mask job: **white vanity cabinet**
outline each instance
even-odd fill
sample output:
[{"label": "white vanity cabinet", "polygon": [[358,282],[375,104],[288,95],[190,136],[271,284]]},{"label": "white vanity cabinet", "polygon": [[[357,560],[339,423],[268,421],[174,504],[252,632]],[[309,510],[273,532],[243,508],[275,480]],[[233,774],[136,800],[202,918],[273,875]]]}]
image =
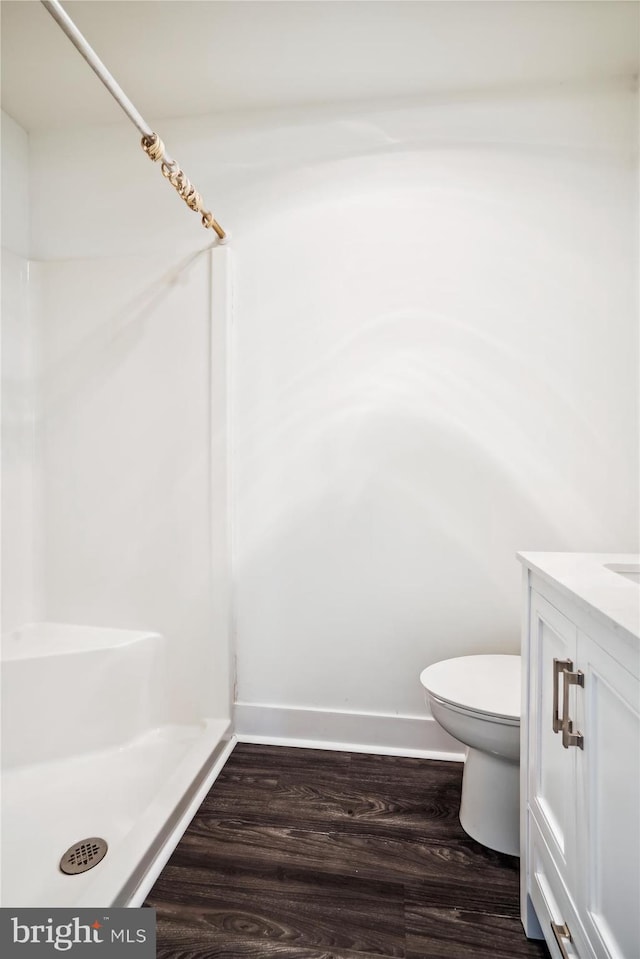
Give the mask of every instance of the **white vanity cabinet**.
[{"label": "white vanity cabinet", "polygon": [[619,566],[632,571],[637,557],[590,554],[557,554],[529,553],[518,555],[524,566],[523,667],[523,714],[521,728],[521,871],[522,919],[527,935],[546,938],[553,959],[640,959],[640,584],[614,570]]}]

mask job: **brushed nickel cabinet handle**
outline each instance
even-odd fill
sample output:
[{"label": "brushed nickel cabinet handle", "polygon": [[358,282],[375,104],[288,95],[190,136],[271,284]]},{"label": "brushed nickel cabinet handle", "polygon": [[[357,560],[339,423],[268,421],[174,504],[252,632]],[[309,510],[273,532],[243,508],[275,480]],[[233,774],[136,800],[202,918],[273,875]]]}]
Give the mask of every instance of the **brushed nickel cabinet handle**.
[{"label": "brushed nickel cabinet handle", "polygon": [[584,749],[584,736],[579,732],[573,734],[573,723],[569,716],[569,686],[573,684],[584,688],[584,674],[580,669],[575,672],[568,670],[563,670],[563,704],[562,727],[562,744],[565,749],[571,746],[576,746],[581,749]]},{"label": "brushed nickel cabinet handle", "polygon": [[565,944],[563,940],[573,942],[570,931],[566,923],[560,924],[551,922],[551,928],[557,944],[563,959],[571,959],[566,950]]},{"label": "brushed nickel cabinet handle", "polygon": [[553,660],[553,711],[552,724],[553,732],[557,733],[561,731],[563,727],[563,720],[559,713],[559,695],[558,684],[559,674],[567,670],[571,671],[573,668],[573,664],[571,660],[562,660],[555,658]]}]

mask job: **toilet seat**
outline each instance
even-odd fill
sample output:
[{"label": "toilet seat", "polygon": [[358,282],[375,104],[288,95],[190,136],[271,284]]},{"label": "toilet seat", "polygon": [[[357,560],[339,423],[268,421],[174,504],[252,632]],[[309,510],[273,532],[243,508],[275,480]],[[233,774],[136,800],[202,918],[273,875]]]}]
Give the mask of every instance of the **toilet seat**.
[{"label": "toilet seat", "polygon": [[487,723],[493,723],[505,726],[513,726],[518,727],[520,724],[520,717],[514,718],[502,716],[494,713],[482,712],[441,699],[431,693],[428,693],[428,699],[433,711],[433,704],[437,704],[455,713],[458,713],[470,719]]},{"label": "toilet seat", "polygon": [[477,713],[480,718],[499,720],[512,724],[519,723],[521,712],[521,664],[519,655],[490,654],[459,657],[439,662],[424,669],[420,676],[421,683],[431,696],[466,713]]}]

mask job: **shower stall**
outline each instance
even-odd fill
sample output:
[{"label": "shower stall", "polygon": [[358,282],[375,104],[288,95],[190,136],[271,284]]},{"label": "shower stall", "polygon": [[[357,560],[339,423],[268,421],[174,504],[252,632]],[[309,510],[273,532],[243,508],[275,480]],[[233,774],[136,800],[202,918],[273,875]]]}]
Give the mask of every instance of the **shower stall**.
[{"label": "shower stall", "polygon": [[[26,210],[20,208],[3,233],[3,262],[3,429],[2,792],[2,906],[139,905],[232,748],[228,514],[227,339],[230,305],[229,250],[208,248],[181,258],[168,254],[141,257],[35,261],[21,245],[18,229]],[[3,153],[15,161],[16,177],[25,168],[20,130],[3,114]]]}]

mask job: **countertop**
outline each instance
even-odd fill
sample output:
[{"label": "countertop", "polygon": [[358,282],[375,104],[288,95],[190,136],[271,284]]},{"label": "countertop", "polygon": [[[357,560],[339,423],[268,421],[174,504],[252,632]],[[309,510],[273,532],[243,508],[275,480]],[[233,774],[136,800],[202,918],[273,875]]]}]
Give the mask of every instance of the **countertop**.
[{"label": "countertop", "polygon": [[587,607],[599,619],[603,619],[624,630],[636,640],[640,640],[640,582],[634,581],[607,567],[612,566],[624,569],[634,575],[634,569],[640,575],[640,554],[545,552],[518,552],[517,557],[521,563],[563,592]]}]

